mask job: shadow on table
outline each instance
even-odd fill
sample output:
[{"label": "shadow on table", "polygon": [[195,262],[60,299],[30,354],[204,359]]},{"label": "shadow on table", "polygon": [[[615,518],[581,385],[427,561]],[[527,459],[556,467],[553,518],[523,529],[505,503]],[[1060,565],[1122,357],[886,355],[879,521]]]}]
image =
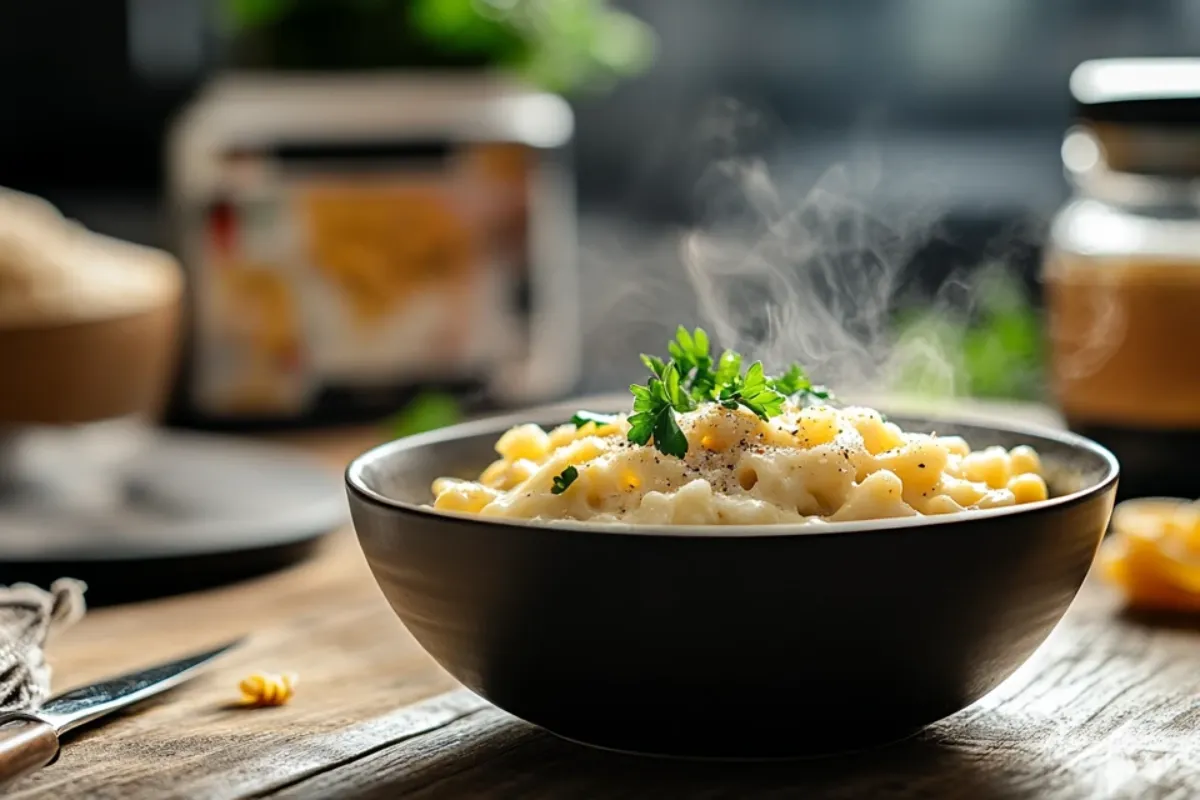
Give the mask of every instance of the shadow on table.
[{"label": "shadow on table", "polygon": [[998,753],[973,750],[969,743],[949,744],[927,734],[877,750],[832,758],[793,761],[724,763],[646,758],[607,753],[566,742],[510,718],[499,721],[487,735],[451,741],[417,771],[386,777],[355,797],[456,798],[510,797],[531,798],[700,798],[718,800],[738,798],[869,798],[876,800],[936,797],[999,800],[1023,796],[1016,788],[1022,781],[1015,776],[1010,781],[998,765]]},{"label": "shadow on table", "polygon": [[1124,608],[1118,612],[1118,617],[1122,622],[1144,627],[1165,629],[1179,631],[1200,632],[1200,614],[1193,612]]}]

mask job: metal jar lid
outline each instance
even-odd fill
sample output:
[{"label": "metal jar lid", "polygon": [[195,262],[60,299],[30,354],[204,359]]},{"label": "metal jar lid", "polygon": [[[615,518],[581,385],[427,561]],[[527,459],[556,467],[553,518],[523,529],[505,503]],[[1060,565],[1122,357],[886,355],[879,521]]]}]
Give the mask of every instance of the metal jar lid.
[{"label": "metal jar lid", "polygon": [[[1070,84],[1073,112],[1077,125],[1068,135],[1091,137],[1108,171],[1188,179],[1200,176],[1200,59],[1176,58],[1148,58],[1144,59],[1103,59],[1084,62],[1072,72]],[[1068,151],[1064,147],[1064,158],[1072,170]]]}]

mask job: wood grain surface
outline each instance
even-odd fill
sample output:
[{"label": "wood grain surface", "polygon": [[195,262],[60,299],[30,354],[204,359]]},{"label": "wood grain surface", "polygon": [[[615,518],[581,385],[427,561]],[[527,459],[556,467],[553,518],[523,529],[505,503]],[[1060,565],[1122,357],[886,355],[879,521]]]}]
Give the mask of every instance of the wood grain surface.
[{"label": "wood grain surface", "polygon": [[[250,640],[199,678],[163,698],[66,738],[59,761],[12,786],[6,798],[111,798],[620,798],[1179,798],[1200,797],[1200,621],[1125,614],[1107,588],[1090,579],[1065,620],[1026,666],[983,701],[911,739],[876,751],[814,761],[728,764],[654,760],[600,752],[567,743],[512,718],[457,686],[423,652],[386,607],[348,530],[330,536],[314,560],[283,573],[221,589],[141,604],[99,609],[49,648],[58,689],[189,652],[245,632]],[[239,708],[237,682],[258,669],[297,672],[301,678],[293,703],[277,708]],[[338,466],[369,443],[369,436],[342,433],[305,439]]]}]

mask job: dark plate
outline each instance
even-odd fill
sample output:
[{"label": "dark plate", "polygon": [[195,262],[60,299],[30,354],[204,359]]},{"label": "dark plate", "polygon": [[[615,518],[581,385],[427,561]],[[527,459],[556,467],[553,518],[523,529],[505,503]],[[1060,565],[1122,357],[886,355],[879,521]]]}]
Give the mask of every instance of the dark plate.
[{"label": "dark plate", "polygon": [[[324,535],[344,525],[349,513],[337,474],[307,454],[280,445],[212,435],[155,430],[118,469],[91,464],[77,452],[86,450],[84,444],[69,436],[34,460],[54,475],[49,487],[36,482],[0,488],[0,585],[24,581],[44,586],[65,575],[88,583],[87,603],[93,606],[151,598],[210,587],[255,576],[293,564],[312,553]],[[100,498],[75,497],[56,483],[74,489],[93,486]]]},{"label": "dark plate", "polygon": [[578,742],[624,751],[692,757],[762,758],[820,754],[862,748],[902,738],[975,702],[1024,663],[1063,616],[1088,571],[1112,509],[1119,467],[1110,452],[1076,435],[1031,429],[1005,430],[944,420],[895,418],[905,429],[963,435],[973,446],[1031,444],[1058,475],[1055,498],[1035,505],[923,519],[841,524],[810,532],[793,526],[619,529],[581,524],[534,525],[442,515],[423,508],[435,476],[475,474],[492,459],[497,435],[519,420],[552,425],[565,419],[560,408],[458,426],[384,445],[354,460],[347,472],[351,511],[362,548],[381,588],[405,625],[436,660],[462,683],[516,716]]}]

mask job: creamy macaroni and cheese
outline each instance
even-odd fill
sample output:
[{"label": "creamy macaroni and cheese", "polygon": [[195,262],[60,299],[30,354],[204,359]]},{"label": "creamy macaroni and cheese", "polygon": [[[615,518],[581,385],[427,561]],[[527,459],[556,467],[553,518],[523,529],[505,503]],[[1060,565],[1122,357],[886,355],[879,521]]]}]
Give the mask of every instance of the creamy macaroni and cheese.
[{"label": "creamy macaroni and cheese", "polygon": [[816,523],[934,515],[1036,502],[1049,496],[1038,455],[1031,447],[990,447],[974,452],[961,437],[905,432],[871,408],[822,405],[803,407],[789,400],[780,413],[765,420],[748,410],[710,402],[677,416],[679,427],[688,440],[686,453],[678,458],[628,440],[629,422],[625,415],[579,425],[569,423],[547,431],[535,425],[520,425],[506,432],[495,445],[499,456],[475,482],[443,478],[434,483],[434,508],[503,518],[687,525]]}]

